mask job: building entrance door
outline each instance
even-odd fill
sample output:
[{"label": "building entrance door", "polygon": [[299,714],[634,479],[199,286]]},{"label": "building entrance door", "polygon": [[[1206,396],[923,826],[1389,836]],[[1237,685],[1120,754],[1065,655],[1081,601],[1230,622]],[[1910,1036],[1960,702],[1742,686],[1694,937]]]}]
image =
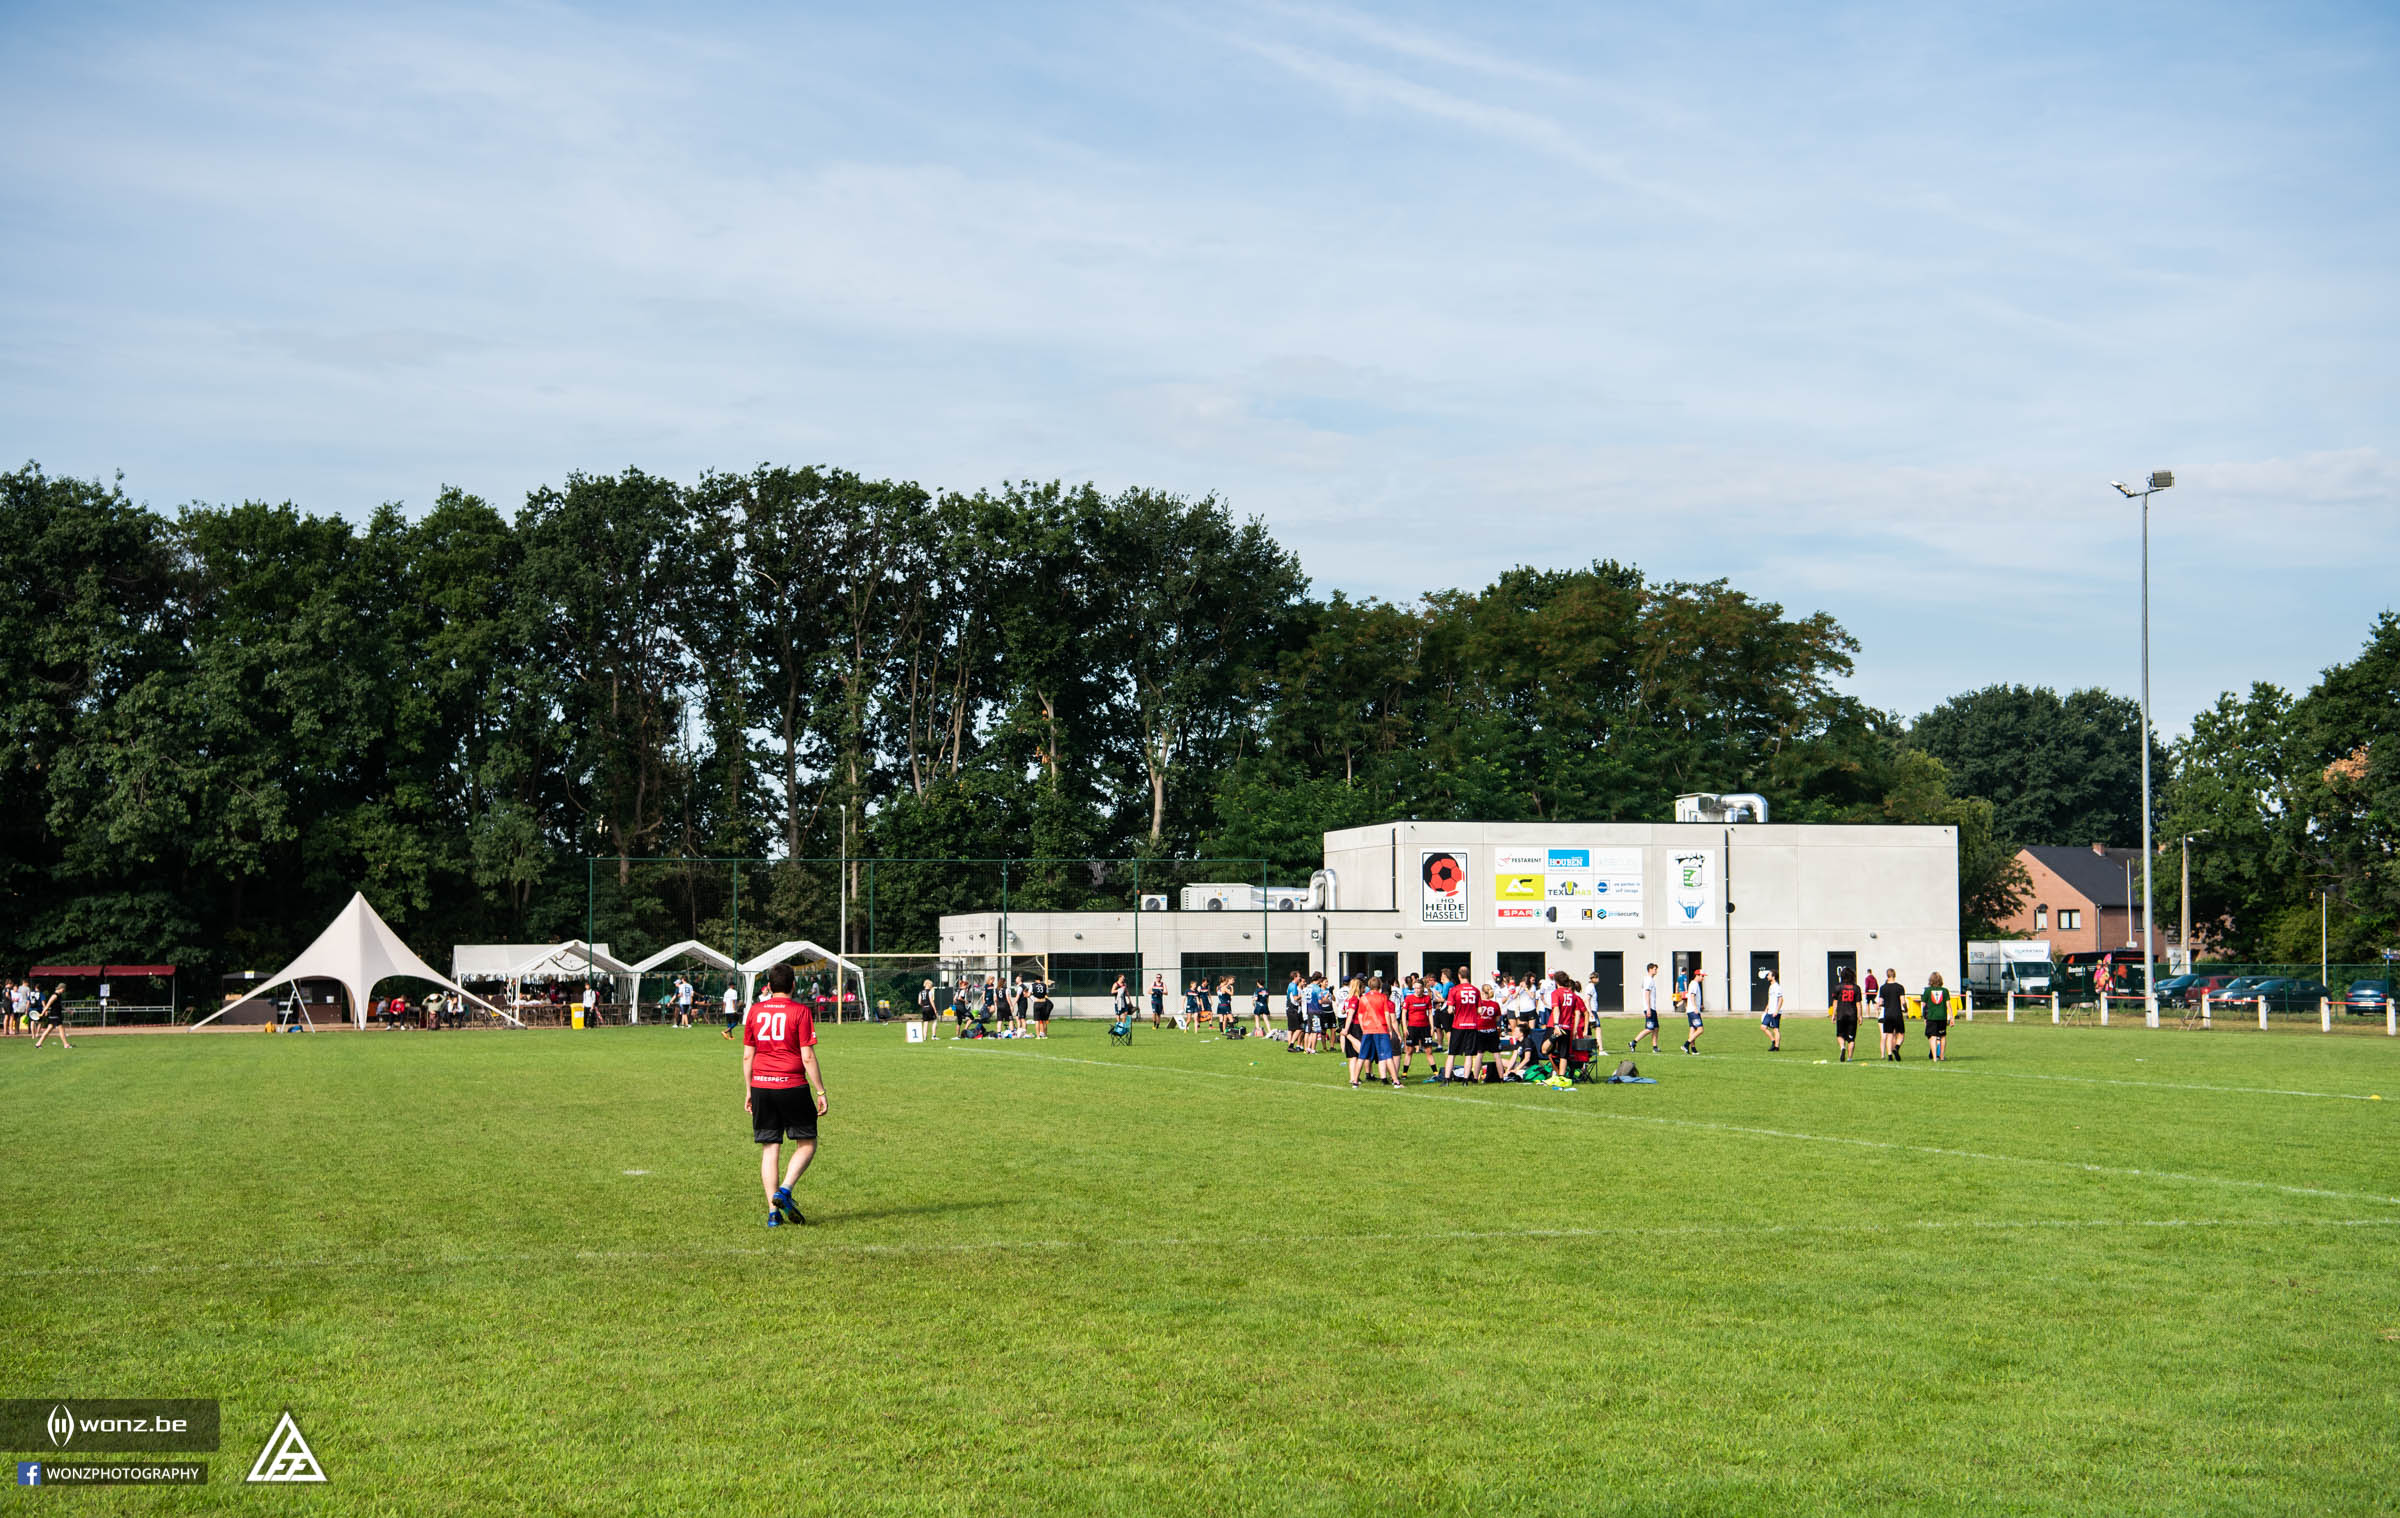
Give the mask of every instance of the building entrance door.
[{"label": "building entrance door", "polygon": [[1397,952],[1362,952],[1344,951],[1341,955],[1341,973],[1344,981],[1355,978],[1365,982],[1380,973],[1387,989],[1397,981]]},{"label": "building entrance door", "polygon": [[1594,1012],[1623,1011],[1625,1006],[1624,973],[1624,956],[1622,952],[1595,951],[1593,958],[1593,971],[1596,978],[1592,996]]},{"label": "building entrance door", "polygon": [[1542,951],[1501,951],[1496,956],[1496,970],[1501,977],[1512,977],[1520,981],[1541,979],[1547,972],[1545,956]]},{"label": "building entrance door", "polygon": [[1830,1007],[1835,998],[1835,989],[1846,979],[1855,979],[1857,970],[1857,953],[1853,951],[1832,951],[1827,954],[1827,972],[1825,992],[1825,1002]]},{"label": "building entrance door", "polygon": [[1453,951],[1427,950],[1422,953],[1421,970],[1426,979],[1430,981],[1444,972],[1459,973],[1466,971],[1471,963],[1471,957],[1467,950],[1462,949]]},{"label": "building entrance door", "polygon": [[1749,974],[1751,1011],[1764,1012],[1768,1005],[1768,988],[1765,976],[1771,974],[1780,977],[1780,952],[1754,951],[1749,956]]}]

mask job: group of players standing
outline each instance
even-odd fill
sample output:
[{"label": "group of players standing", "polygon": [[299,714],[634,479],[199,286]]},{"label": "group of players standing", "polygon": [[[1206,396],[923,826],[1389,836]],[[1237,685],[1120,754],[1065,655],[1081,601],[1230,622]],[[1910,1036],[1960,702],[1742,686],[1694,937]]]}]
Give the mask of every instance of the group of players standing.
[{"label": "group of players standing", "polygon": [[[1411,1075],[1421,1052],[1432,1081],[1521,1081],[1538,1063],[1549,1062],[1562,1076],[1578,1040],[1589,1040],[1581,1052],[1586,1060],[1602,1053],[1589,997],[1564,970],[1546,978],[1505,976],[1479,985],[1463,969],[1408,976],[1393,987],[1378,973],[1337,982],[1320,972],[1293,975],[1285,987],[1285,1027],[1272,1028],[1266,984],[1255,983],[1251,1011],[1257,1035],[1282,1038],[1289,1052],[1307,1054],[1339,1051],[1347,1057],[1352,1087],[1371,1074],[1382,1083],[1396,1087]],[[1230,984],[1220,989],[1220,1012],[1231,1011]],[[1152,987],[1154,1018],[1163,988]]]}]

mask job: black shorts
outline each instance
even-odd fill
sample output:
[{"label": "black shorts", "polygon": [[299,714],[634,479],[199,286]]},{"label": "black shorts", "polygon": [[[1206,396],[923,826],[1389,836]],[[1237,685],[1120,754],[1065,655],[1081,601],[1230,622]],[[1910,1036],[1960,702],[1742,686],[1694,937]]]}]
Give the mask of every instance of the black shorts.
[{"label": "black shorts", "polygon": [[1949,1020],[1945,1019],[1927,1019],[1924,1024],[1925,1035],[1929,1038],[1940,1038],[1946,1036]]},{"label": "black shorts", "polygon": [[1294,1007],[1287,1010],[1286,1015],[1287,1032],[1294,1034],[1300,1034],[1303,1030],[1304,1015],[1300,1009]]},{"label": "black shorts", "polygon": [[1432,1029],[1429,1024],[1409,1024],[1406,1029],[1406,1047],[1413,1049],[1425,1048],[1430,1049],[1434,1042]]},{"label": "black shorts", "polygon": [[1906,1022],[1904,1014],[1884,1013],[1881,1018],[1882,1031],[1889,1034],[1904,1034]]},{"label": "black shorts", "polygon": [[1478,1030],[1453,1027],[1449,1034],[1448,1052],[1451,1056],[1471,1058],[1479,1052],[1481,1035]]},{"label": "black shorts", "polygon": [[1480,1032],[1480,1051],[1488,1055],[1496,1055],[1501,1051],[1502,1037],[1500,1030],[1487,1028]]},{"label": "black shorts", "polygon": [[1858,1017],[1853,1013],[1843,1013],[1837,1012],[1834,1019],[1838,1038],[1845,1040],[1855,1039],[1858,1027]]},{"label": "black shorts", "polygon": [[787,1088],[750,1087],[750,1104],[754,1141],[760,1144],[778,1143],[786,1138],[796,1141],[813,1141],[817,1138],[818,1118],[811,1089],[804,1085]]},{"label": "black shorts", "polygon": [[1035,1001],[1033,1009],[1033,1017],[1036,1022],[1045,1024],[1051,1019],[1053,1011],[1053,1003],[1047,999]]},{"label": "black shorts", "polygon": [[1656,1031],[1660,1026],[1659,1013],[1654,1009],[1646,1009],[1644,1013],[1644,1031]]}]

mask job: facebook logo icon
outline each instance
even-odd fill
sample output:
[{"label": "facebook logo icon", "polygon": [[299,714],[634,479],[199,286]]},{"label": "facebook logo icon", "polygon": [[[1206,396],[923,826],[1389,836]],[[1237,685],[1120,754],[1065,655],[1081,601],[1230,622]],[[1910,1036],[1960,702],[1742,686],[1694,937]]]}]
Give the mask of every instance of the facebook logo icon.
[{"label": "facebook logo icon", "polygon": [[18,1484],[27,1486],[41,1484],[41,1464],[37,1461],[20,1461],[17,1468]]}]

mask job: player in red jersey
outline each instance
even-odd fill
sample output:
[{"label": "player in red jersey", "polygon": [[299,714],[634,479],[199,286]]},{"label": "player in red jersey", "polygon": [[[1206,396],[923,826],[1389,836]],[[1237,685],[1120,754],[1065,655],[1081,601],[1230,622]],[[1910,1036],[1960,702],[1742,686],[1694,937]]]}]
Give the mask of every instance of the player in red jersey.
[{"label": "player in red jersey", "polygon": [[1433,1033],[1431,1023],[1433,996],[1420,976],[1413,975],[1407,978],[1401,1003],[1405,1028],[1405,1035],[1401,1067],[1403,1076],[1410,1072],[1415,1050],[1425,1049],[1430,1069],[1433,1055]]},{"label": "player in red jersey", "polygon": [[[1463,969],[1458,983],[1453,987],[1449,998],[1451,1031],[1442,1077],[1446,1081],[1457,1079],[1473,1082],[1484,1048],[1483,1039],[1486,1011],[1481,993]],[[1454,1073],[1454,1067],[1463,1068],[1463,1075]]]},{"label": "player in red jersey", "polygon": [[1371,1065],[1380,1080],[1397,1089],[1402,1083],[1397,1072],[1394,1026],[1396,1010],[1379,983],[1363,987],[1358,979],[1349,982],[1348,1012],[1344,1032],[1354,1051],[1349,1061],[1351,1085],[1355,1090],[1365,1069]]},{"label": "player in red jersey", "polygon": [[[816,1055],[813,1017],[808,1007],[792,997],[793,975],[788,965],[777,965],[769,971],[769,994],[753,1004],[745,1020],[742,1035],[745,1108],[751,1116],[754,1140],[761,1148],[761,1179],[769,1204],[767,1227],[807,1222],[792,1200],[791,1188],[813,1161],[817,1146],[817,1125],[828,1107]],[[782,1141],[793,1141],[792,1155],[778,1185],[778,1165]]]}]

